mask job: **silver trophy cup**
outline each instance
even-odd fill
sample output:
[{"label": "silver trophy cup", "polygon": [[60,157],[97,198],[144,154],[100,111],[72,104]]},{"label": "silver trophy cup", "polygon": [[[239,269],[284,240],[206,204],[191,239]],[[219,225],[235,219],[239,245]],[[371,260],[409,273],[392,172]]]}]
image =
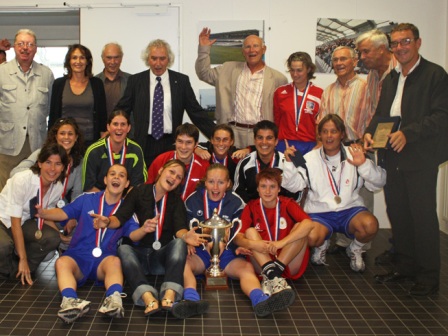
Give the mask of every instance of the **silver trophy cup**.
[{"label": "silver trophy cup", "polygon": [[[190,221],[190,227],[191,229],[196,222],[198,226],[203,229],[203,233],[211,234],[212,238],[212,246],[210,251],[211,257],[211,266],[205,271],[206,279],[206,289],[227,289],[228,287],[226,273],[219,267],[219,257],[221,249],[221,246],[225,246],[226,249],[235,236],[237,235],[241,228],[241,223],[240,219],[236,218],[231,222],[219,217],[217,209],[214,209],[213,216],[203,222],[199,222],[199,220],[195,218]],[[236,222],[238,222],[238,228],[232,237],[229,238],[231,230]],[[228,239],[227,243],[224,242]]]}]

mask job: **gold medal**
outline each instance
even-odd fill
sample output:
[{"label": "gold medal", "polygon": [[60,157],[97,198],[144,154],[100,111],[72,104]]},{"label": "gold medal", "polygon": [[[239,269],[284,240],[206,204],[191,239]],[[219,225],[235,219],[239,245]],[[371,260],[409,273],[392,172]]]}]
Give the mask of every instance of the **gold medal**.
[{"label": "gold medal", "polygon": [[334,199],[336,203],[336,204],[340,204],[342,200],[341,201],[341,197],[339,195],[335,195]]},{"label": "gold medal", "polygon": [[42,238],[42,232],[41,230],[37,230],[35,233],[35,237],[38,241],[39,240]]}]

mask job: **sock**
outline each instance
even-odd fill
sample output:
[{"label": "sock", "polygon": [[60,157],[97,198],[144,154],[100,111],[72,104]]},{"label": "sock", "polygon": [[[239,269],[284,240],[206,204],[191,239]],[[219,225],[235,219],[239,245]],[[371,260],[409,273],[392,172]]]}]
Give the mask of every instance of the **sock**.
[{"label": "sock", "polygon": [[269,297],[269,296],[264,294],[261,289],[257,288],[250,292],[249,297],[251,301],[253,307],[257,305],[259,303],[268,299]]},{"label": "sock", "polygon": [[356,249],[362,249],[365,244],[366,243],[362,243],[358,241],[355,238],[352,243],[355,250]]},{"label": "sock", "polygon": [[283,274],[284,271],[286,267],[286,265],[282,263],[282,262],[277,259],[276,258],[275,262],[274,262],[277,267],[278,267],[282,274]]},{"label": "sock", "polygon": [[113,293],[117,291],[117,292],[122,293],[123,289],[123,286],[117,283],[112,285],[106,290],[106,297],[107,297],[113,294]]},{"label": "sock", "polygon": [[282,273],[282,272],[278,266],[279,265],[276,265],[274,261],[269,261],[262,266],[262,274],[263,274],[270,280],[272,280],[276,277],[281,277]]},{"label": "sock", "polygon": [[192,288],[185,288],[184,291],[183,296],[185,300],[194,301],[199,301],[200,299],[200,297],[196,289]]},{"label": "sock", "polygon": [[75,289],[71,288],[66,288],[61,291],[61,295],[64,297],[70,298],[74,298],[77,299],[78,297]]}]

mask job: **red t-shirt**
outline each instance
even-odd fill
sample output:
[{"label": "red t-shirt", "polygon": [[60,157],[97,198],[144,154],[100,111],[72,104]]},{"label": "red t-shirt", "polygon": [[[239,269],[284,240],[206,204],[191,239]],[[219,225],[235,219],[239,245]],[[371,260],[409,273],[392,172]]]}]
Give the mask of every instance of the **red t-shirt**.
[{"label": "red t-shirt", "polygon": [[267,228],[264,219],[263,212],[260,206],[261,199],[252,200],[248,202],[241,215],[242,227],[240,233],[244,234],[248,228],[253,227],[258,231],[263,240],[271,240],[269,232],[271,232],[272,240],[280,240],[284,238],[288,235],[295,224],[305,219],[309,219],[309,217],[297,203],[293,199],[279,195],[280,207],[280,222],[277,239],[275,239],[276,225],[276,221],[275,217],[276,213],[276,208],[264,208],[268,223],[269,223],[269,231]]},{"label": "red t-shirt", "polygon": [[[182,200],[185,200],[191,194],[196,190],[196,186],[200,179],[204,177],[206,173],[206,169],[209,167],[209,162],[202,159],[194,154],[193,155],[193,160],[191,170],[189,165],[186,167],[187,171],[182,184]],[[155,180],[161,167],[168,161],[174,159],[174,155],[175,151],[170,151],[161,154],[156,158],[150,166],[148,170],[148,178],[146,182],[147,184],[151,184],[155,183]]]}]

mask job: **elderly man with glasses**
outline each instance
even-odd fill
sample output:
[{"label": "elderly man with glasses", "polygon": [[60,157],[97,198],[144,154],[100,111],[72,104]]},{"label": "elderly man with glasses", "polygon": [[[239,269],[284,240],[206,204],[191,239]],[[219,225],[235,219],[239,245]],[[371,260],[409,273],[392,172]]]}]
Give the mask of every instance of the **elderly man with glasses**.
[{"label": "elderly man with glasses", "polygon": [[[19,163],[42,145],[47,133],[47,124],[46,119],[49,113],[49,104],[54,76],[49,68],[34,61],[34,57],[37,51],[37,43],[35,33],[28,29],[21,29],[16,33],[14,43],[15,58],[0,67],[0,190],[2,190],[9,176],[11,170]],[[6,42],[2,40],[1,46],[7,46]]]},{"label": "elderly man with glasses", "polygon": [[[242,148],[254,144],[253,130],[258,121],[265,120],[274,121],[273,108],[273,96],[277,87],[287,84],[288,80],[283,74],[265,64],[264,57],[267,48],[264,42],[259,36],[249,35],[242,42],[242,47],[241,51],[245,62],[227,61],[221,65],[212,68],[210,53],[217,39],[212,39],[210,28],[203,28],[199,35],[198,55],[195,65],[196,73],[199,79],[215,87],[216,95],[216,118],[219,124],[229,124],[235,133],[235,147]],[[219,41],[216,45],[225,44],[225,41]]]}]

